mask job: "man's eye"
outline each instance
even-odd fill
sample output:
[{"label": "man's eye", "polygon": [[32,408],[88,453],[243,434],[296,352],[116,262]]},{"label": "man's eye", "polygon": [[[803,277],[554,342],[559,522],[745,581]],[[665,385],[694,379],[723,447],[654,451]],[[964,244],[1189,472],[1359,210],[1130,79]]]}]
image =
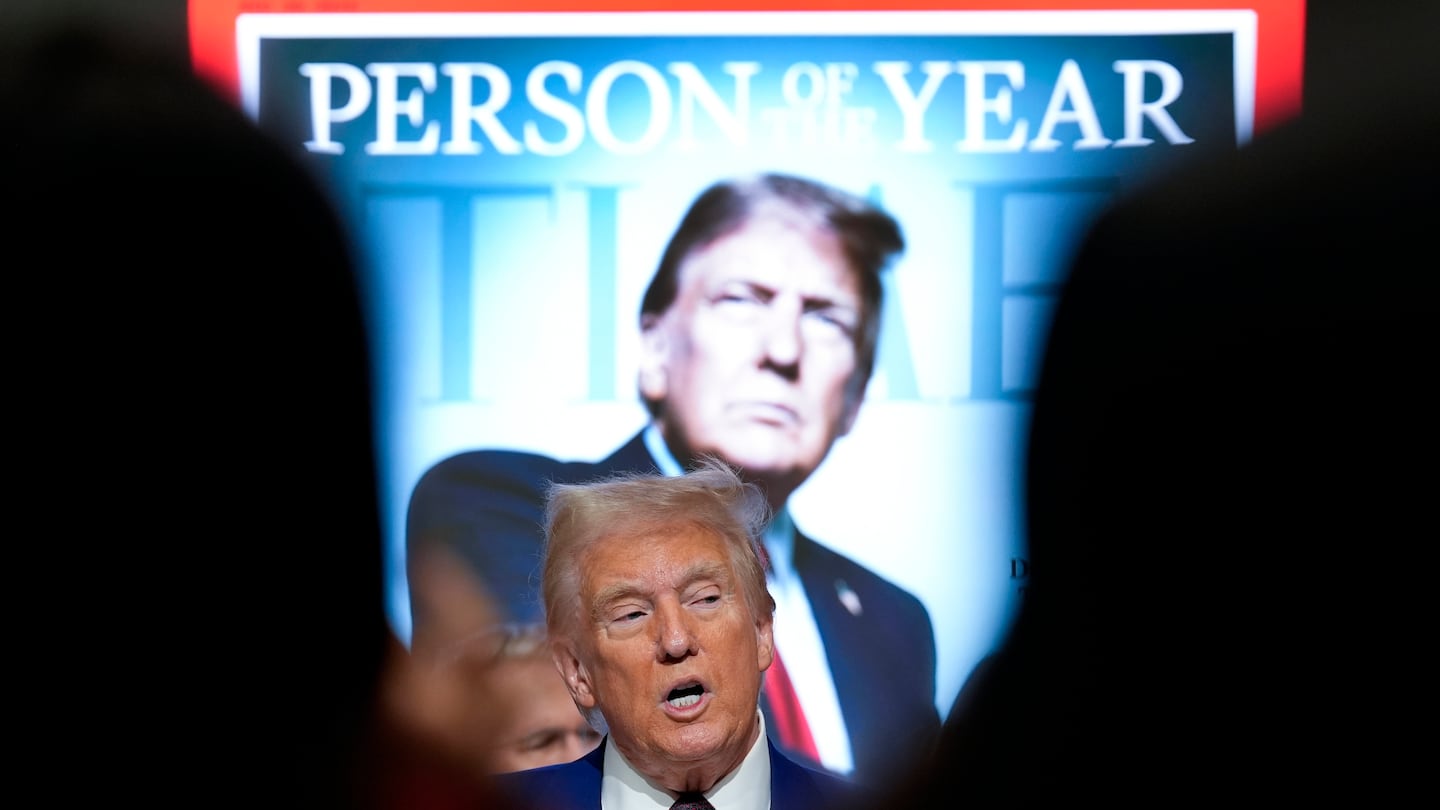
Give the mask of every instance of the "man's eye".
[{"label": "man's eye", "polygon": [[748,285],[733,284],[721,288],[715,291],[712,301],[718,304],[746,304],[763,305],[768,303],[773,296],[771,292]]},{"label": "man's eye", "polygon": [[853,336],[857,328],[853,317],[848,313],[833,310],[817,309],[806,313],[812,322],[819,324],[822,328],[835,330],[847,336]]},{"label": "man's eye", "polygon": [[715,298],[716,303],[722,305],[758,305],[763,303],[757,296],[747,293],[723,293]]},{"label": "man's eye", "polygon": [[521,740],[521,749],[527,751],[534,751],[549,748],[557,745],[561,739],[561,735],[556,732],[544,732],[546,733],[533,734]]}]

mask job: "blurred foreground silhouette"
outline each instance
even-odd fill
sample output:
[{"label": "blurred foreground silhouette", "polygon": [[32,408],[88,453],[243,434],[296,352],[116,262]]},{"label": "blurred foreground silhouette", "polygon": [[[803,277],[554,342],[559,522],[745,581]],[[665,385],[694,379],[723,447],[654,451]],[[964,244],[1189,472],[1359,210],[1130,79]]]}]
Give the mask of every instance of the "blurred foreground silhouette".
[{"label": "blurred foreground silhouette", "polygon": [[1417,544],[1432,533],[1439,404],[1431,382],[1440,331],[1440,293],[1434,263],[1440,103],[1430,10],[1392,17],[1341,85],[1318,88],[1310,111],[1232,155],[1207,157],[1118,202],[1098,223],[1079,253],[1057,308],[1034,406],[1026,472],[1032,577],[1014,633],[968,684],[949,719],[936,766],[891,805],[922,805],[943,788],[962,805],[1040,806],[1087,801],[1126,804],[1212,799],[1381,801],[1409,796],[1429,771],[1423,745],[1401,728],[1426,726],[1433,716],[1430,606]]},{"label": "blurred foreground silhouette", "polygon": [[[425,732],[429,680],[391,633],[384,613],[368,354],[349,236],[316,181],[177,60],[84,27],[8,28],[0,53],[0,179],[11,308],[10,412],[17,435],[12,504],[37,518],[11,553],[15,605],[26,614],[10,669],[30,712],[17,739],[59,773],[45,784],[50,796],[93,790],[149,804],[436,808],[493,805]],[[476,622],[491,621],[481,592],[453,601]]]}]

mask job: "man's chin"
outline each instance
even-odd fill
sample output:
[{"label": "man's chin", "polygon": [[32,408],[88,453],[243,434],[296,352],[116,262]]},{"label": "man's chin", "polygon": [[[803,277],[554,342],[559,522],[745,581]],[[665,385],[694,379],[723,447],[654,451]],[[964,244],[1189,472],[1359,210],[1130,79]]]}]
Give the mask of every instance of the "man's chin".
[{"label": "man's chin", "polygon": [[741,470],[748,479],[788,479],[808,473],[801,473],[805,468],[804,462],[795,453],[781,451],[772,444],[731,445],[719,453],[722,459]]},{"label": "man's chin", "polygon": [[702,723],[694,726],[678,729],[654,741],[652,750],[665,762],[674,763],[703,764],[713,759],[721,759],[727,756],[724,736]]},{"label": "man's chin", "polygon": [[666,754],[669,759],[676,762],[702,763],[713,757],[717,757],[721,752],[720,747],[712,741],[679,741],[667,747]]},{"label": "man's chin", "polygon": [[730,761],[742,755],[749,747],[742,738],[739,729],[728,728],[712,723],[697,723],[676,730],[664,741],[664,749],[668,757],[674,762],[703,763],[711,760],[724,761],[728,767],[734,764]]},{"label": "man's chin", "polygon": [[787,474],[806,467],[806,448],[792,430],[784,429],[762,423],[747,422],[728,431],[723,440],[711,443],[712,451],[733,465],[742,467],[748,471]]}]

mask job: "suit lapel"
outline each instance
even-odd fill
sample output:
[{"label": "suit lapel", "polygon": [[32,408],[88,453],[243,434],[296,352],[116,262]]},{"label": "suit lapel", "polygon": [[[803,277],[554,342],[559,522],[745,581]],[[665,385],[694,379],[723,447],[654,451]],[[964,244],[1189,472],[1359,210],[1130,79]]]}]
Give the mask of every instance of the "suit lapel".
[{"label": "suit lapel", "polygon": [[596,472],[606,475],[616,472],[656,472],[660,469],[645,445],[642,432],[636,435],[610,455],[596,464]]},{"label": "suit lapel", "polygon": [[784,808],[797,808],[806,806],[805,797],[800,782],[796,779],[799,774],[797,767],[777,751],[773,743],[767,737],[767,746],[769,754],[771,770],[771,809],[780,810]]},{"label": "suit lapel", "polygon": [[575,772],[577,778],[575,783],[575,806],[592,808],[592,810],[600,810],[604,755],[608,740],[608,734],[595,749],[578,761],[579,768]]},{"label": "suit lapel", "polygon": [[818,633],[824,644],[826,661],[829,667],[843,717],[855,750],[855,733],[863,724],[855,712],[874,702],[874,697],[866,693],[865,683],[854,678],[855,662],[867,655],[864,643],[866,635],[863,625],[864,605],[843,579],[844,572],[832,565],[826,552],[797,529],[794,538],[794,564],[811,607]]}]

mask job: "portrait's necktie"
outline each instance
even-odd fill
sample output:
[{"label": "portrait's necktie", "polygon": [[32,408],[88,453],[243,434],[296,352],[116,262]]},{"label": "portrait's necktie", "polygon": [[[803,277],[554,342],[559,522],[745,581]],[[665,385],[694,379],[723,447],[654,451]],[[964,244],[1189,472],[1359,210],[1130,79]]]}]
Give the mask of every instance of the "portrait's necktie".
[{"label": "portrait's necktie", "polygon": [[[769,710],[768,720],[774,727],[774,736],[779,746],[789,752],[809,759],[810,763],[819,764],[818,750],[807,722],[795,688],[783,664],[777,647],[774,651],[774,659],[764,676],[763,688],[765,703]],[[772,561],[766,547],[761,543],[760,551],[762,564],[768,576],[773,573]]]},{"label": "portrait's necktie", "polygon": [[801,706],[795,688],[786,671],[777,649],[772,663],[765,673],[764,689],[774,725],[776,738],[782,748],[809,758],[810,762],[819,763],[818,751]]},{"label": "portrait's necktie", "polygon": [[711,804],[701,792],[687,792],[681,794],[671,806],[671,810],[715,810]]}]

